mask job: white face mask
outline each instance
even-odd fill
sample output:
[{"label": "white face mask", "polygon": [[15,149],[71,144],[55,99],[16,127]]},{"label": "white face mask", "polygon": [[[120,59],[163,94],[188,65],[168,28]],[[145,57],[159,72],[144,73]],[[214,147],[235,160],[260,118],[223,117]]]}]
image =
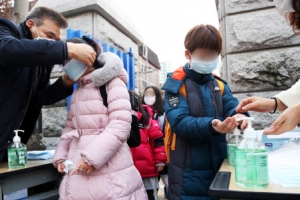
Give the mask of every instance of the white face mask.
[{"label": "white face mask", "polygon": [[216,59],[211,61],[203,61],[199,59],[196,59],[191,56],[191,66],[190,64],[189,69],[191,69],[198,73],[203,74],[209,74],[213,72],[217,67],[219,62],[219,58]]},{"label": "white face mask", "polygon": [[154,96],[145,96],[144,98],[144,102],[149,106],[153,106],[156,101],[156,97]]},{"label": "white face mask", "polygon": [[294,8],[293,7],[293,1],[291,0],[273,0],[273,3],[277,8],[278,9],[285,13],[288,13],[295,12]]},{"label": "white face mask", "polygon": [[38,37],[33,39],[38,40],[42,40],[55,41],[54,39],[44,38],[46,37],[40,37],[37,30],[37,26],[35,25],[34,24],[36,32]]}]

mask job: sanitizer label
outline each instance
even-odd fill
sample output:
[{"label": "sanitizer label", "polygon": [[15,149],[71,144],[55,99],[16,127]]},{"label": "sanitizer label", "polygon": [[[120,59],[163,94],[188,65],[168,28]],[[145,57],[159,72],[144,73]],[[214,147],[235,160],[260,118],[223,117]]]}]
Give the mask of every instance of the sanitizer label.
[{"label": "sanitizer label", "polygon": [[246,154],[247,158],[247,166],[249,173],[250,171],[251,178],[254,185],[261,185],[268,184],[268,156],[267,152],[263,152],[259,153],[257,152],[255,153],[248,153]]},{"label": "sanitizer label", "polygon": [[244,184],[246,182],[247,178],[247,167],[246,169],[247,163],[246,156],[246,152],[238,149],[236,149],[235,152],[235,173],[236,183],[240,184]]},{"label": "sanitizer label", "polygon": [[23,147],[19,148],[12,148],[8,149],[8,162],[9,168],[14,168],[25,167],[27,164],[27,151],[26,147]]},{"label": "sanitizer label", "polygon": [[234,161],[235,163],[234,158],[234,154],[235,148],[238,146],[235,144],[227,144],[227,153],[228,163],[230,166],[234,166]]}]

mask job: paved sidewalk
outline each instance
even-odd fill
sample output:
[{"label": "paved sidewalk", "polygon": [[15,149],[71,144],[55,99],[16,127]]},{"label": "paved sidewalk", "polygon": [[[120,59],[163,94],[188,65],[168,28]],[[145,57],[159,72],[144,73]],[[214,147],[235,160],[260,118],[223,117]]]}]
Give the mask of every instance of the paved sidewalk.
[{"label": "paved sidewalk", "polygon": [[167,198],[165,198],[164,191],[164,185],[161,180],[159,183],[160,188],[158,192],[158,200],[167,200]]}]

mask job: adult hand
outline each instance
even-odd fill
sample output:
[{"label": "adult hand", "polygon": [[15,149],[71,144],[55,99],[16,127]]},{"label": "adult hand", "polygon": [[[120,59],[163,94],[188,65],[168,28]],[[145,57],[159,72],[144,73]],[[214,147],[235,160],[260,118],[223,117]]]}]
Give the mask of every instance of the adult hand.
[{"label": "adult hand", "polygon": [[240,102],[241,103],[237,106],[236,111],[237,112],[241,113],[249,111],[262,112],[270,112],[274,110],[276,105],[275,106],[275,101],[274,99],[270,99],[253,96],[254,97],[251,97],[247,98]]},{"label": "adult hand", "polygon": [[64,74],[62,77],[63,84],[67,87],[72,87],[70,86],[74,85],[75,82],[72,81],[67,74]]},{"label": "adult hand", "polygon": [[222,122],[219,120],[218,119],[214,119],[212,122],[212,127],[213,127],[215,131],[218,131],[216,132],[227,134],[225,133],[231,132],[238,126],[238,122],[237,124],[236,119],[232,117],[229,117],[227,118]]},{"label": "adult hand", "polygon": [[159,172],[163,170],[164,166],[156,166],[157,172]]},{"label": "adult hand", "polygon": [[73,58],[85,64],[89,67],[91,67],[93,64],[96,58],[96,53],[92,47],[88,45],[84,44],[77,44],[69,42],[67,42],[68,54],[69,59]]},{"label": "adult hand", "polygon": [[70,174],[71,176],[75,174],[76,172],[81,173],[86,173],[88,174],[92,172],[94,168],[95,167],[89,166],[82,158],[79,163],[77,165],[72,171]]},{"label": "adult hand", "polygon": [[64,174],[65,173],[64,170],[65,167],[64,162],[60,162],[62,163],[59,163],[57,168],[58,172]]},{"label": "adult hand", "polygon": [[298,105],[292,106],[290,107],[285,110],[271,126],[269,129],[267,129],[263,132],[264,134],[277,135],[294,129],[300,121],[300,104],[296,104]]},{"label": "adult hand", "polygon": [[[247,128],[248,122],[247,120],[240,120],[242,121],[238,121],[238,122],[241,127],[241,129],[243,129]],[[240,113],[234,115],[232,116],[235,120],[246,117],[249,117],[243,114],[238,114]]]}]

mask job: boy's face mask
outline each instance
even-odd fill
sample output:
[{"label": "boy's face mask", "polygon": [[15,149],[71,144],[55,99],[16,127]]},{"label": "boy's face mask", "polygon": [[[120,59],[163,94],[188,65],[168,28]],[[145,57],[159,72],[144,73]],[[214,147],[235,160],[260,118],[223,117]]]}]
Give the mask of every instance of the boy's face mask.
[{"label": "boy's face mask", "polygon": [[295,12],[294,8],[293,7],[293,0],[273,0],[273,4],[277,7],[276,8],[285,13],[288,13]]},{"label": "boy's face mask", "polygon": [[207,61],[203,61],[199,59],[197,59],[191,56],[191,63],[189,67],[189,69],[193,70],[198,73],[203,74],[209,74],[213,72],[217,67],[219,63],[219,58],[215,59],[216,60]]}]

